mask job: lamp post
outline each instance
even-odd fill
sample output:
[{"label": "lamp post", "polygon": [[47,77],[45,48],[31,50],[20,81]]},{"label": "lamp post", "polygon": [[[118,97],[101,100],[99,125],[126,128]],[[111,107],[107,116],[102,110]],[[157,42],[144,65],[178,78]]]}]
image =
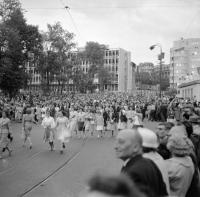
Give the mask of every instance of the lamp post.
[{"label": "lamp post", "polygon": [[160,49],[160,54],[158,55],[158,59],[160,62],[160,73],[159,71],[160,77],[160,82],[159,95],[160,99],[162,94],[161,93],[162,76],[162,59],[164,59],[164,53],[162,52],[162,48],[161,44],[157,43],[159,44],[155,44],[151,46],[150,45],[150,50],[152,50],[156,47],[159,47]]}]

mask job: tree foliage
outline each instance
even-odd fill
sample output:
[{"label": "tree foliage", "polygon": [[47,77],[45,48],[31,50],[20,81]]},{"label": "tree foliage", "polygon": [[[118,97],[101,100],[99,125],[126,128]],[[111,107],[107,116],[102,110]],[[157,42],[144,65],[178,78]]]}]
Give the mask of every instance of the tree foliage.
[{"label": "tree foliage", "polygon": [[62,91],[65,83],[69,83],[70,79],[71,79],[72,71],[73,66],[69,60],[67,55],[75,45],[74,41],[73,43],[74,34],[69,32],[68,31],[63,29],[63,28],[59,22],[54,23],[56,24],[51,25],[49,24],[47,25],[48,31],[43,34],[43,39],[44,47],[45,51],[41,54],[40,58],[40,62],[38,68],[37,68],[40,73],[42,77],[43,83],[46,84],[47,88],[48,89],[51,82],[57,82],[60,87],[62,93]]},{"label": "tree foliage", "polygon": [[[105,45],[100,44],[96,42],[87,42],[84,50],[82,54],[83,59],[84,59],[89,62],[90,65],[88,73],[89,82],[88,86],[93,88],[95,87],[94,85],[92,86],[89,84],[93,84],[95,78],[98,78],[98,82],[99,84],[100,90],[103,90],[104,85],[110,82],[111,76],[107,71],[104,66],[104,55],[106,47]],[[93,91],[92,89],[91,91]]]},{"label": "tree foliage", "polygon": [[25,71],[25,65],[28,60],[28,53],[38,51],[41,46],[41,36],[39,32],[37,27],[27,24],[23,14],[23,9],[22,11],[21,5],[18,0],[4,0],[0,5],[0,15],[1,19],[0,26],[0,54],[1,52],[0,69],[1,74],[0,77],[0,87],[3,91],[11,96],[11,97],[15,95],[21,87],[22,89],[27,82],[28,76]]}]

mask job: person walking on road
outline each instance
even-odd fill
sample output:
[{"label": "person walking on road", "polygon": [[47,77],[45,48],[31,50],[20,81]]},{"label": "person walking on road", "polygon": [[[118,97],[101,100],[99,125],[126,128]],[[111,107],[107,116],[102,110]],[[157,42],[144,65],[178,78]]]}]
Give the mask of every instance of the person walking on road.
[{"label": "person walking on road", "polygon": [[44,136],[44,142],[48,142],[50,146],[51,151],[55,150],[54,149],[54,140],[55,136],[54,133],[55,123],[54,118],[50,116],[50,112],[48,109],[46,112],[46,115],[42,121],[42,124],[41,124],[44,128],[45,129]]},{"label": "person walking on road", "polygon": [[60,143],[60,153],[63,154],[63,152],[66,146],[65,143],[68,143],[71,136],[71,134],[69,126],[69,121],[67,117],[65,116],[64,115],[62,111],[60,111],[59,113],[58,111],[58,116],[56,120],[56,125],[55,130],[56,128],[56,134],[57,138]]},{"label": "person walking on road", "polygon": [[29,143],[29,148],[32,149],[31,133],[32,128],[32,124],[35,123],[36,125],[36,121],[34,120],[34,116],[31,112],[31,108],[27,108],[25,114],[23,115],[22,122],[22,137],[24,141],[23,142],[23,146],[24,148],[27,140]]},{"label": "person walking on road", "polygon": [[9,153],[9,156],[11,156],[11,153],[12,151],[9,147],[10,142],[13,137],[12,138],[12,133],[10,125],[10,120],[7,116],[7,112],[5,111],[3,111],[2,114],[2,118],[0,118],[0,149],[1,147],[0,152],[0,160],[2,157],[2,152],[5,152],[6,149]]}]

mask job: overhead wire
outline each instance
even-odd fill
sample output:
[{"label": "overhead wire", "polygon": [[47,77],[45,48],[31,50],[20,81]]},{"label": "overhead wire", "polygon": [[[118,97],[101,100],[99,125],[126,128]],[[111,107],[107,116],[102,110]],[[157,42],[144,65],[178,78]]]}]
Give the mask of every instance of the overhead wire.
[{"label": "overhead wire", "polygon": [[79,30],[71,14],[69,10],[71,8],[64,4],[65,3],[61,0],[60,0],[61,4],[65,7],[64,8],[67,12],[70,17],[71,20],[73,25],[77,32],[80,38],[84,40],[85,41],[87,40],[81,35]]},{"label": "overhead wire", "polygon": [[[181,7],[179,8],[186,7],[200,7],[200,4],[195,4],[191,5],[187,4],[173,4],[169,5],[171,4],[166,5],[152,4],[141,5],[137,4],[139,5],[135,4],[137,5],[121,6],[95,6],[79,7],[70,7],[70,9],[76,10],[95,9],[126,9],[143,8],[172,8]],[[51,7],[28,7],[24,9],[62,9],[64,8],[58,7],[53,8]],[[66,5],[63,3],[64,2],[60,0],[60,2],[63,4],[61,5]]]}]

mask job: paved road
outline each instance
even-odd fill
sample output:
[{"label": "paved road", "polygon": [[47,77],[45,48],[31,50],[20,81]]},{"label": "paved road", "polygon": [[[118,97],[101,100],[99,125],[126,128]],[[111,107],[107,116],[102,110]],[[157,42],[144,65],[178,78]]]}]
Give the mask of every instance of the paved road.
[{"label": "paved road", "polygon": [[[30,150],[21,146],[20,132],[21,126],[20,124],[13,124],[13,129],[15,140],[13,144],[14,149],[12,157],[8,157],[3,160],[0,160],[0,197],[16,197],[20,196],[37,197],[41,196],[56,197],[54,196],[65,197],[67,196],[72,197],[77,196],[85,190],[86,186],[86,180],[97,171],[105,171],[108,173],[119,173],[121,165],[121,161],[115,158],[114,147],[115,138],[108,137],[104,139],[89,138],[85,140],[73,138],[68,145],[64,155],[60,155],[58,150],[52,152],[48,150],[47,144],[42,143],[43,129],[39,126],[34,127],[32,136],[34,145],[32,150]],[[155,128],[156,123],[147,123],[146,125],[150,128]]]}]

